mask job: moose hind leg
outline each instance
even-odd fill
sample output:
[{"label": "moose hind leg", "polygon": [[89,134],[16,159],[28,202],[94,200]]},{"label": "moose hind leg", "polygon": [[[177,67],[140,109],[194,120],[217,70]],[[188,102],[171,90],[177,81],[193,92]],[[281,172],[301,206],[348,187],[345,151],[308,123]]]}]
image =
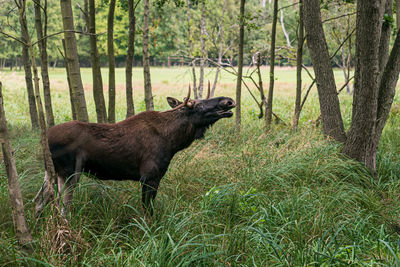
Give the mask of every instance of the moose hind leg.
[{"label": "moose hind leg", "polygon": [[73,198],[73,192],[77,183],[78,183],[81,175],[82,167],[82,157],[77,157],[75,167],[75,173],[74,173],[67,178],[67,179],[59,177],[59,191],[63,193],[63,197],[61,213],[63,217],[66,217],[71,202]]},{"label": "moose hind leg", "polygon": [[43,210],[44,206],[46,205],[48,201],[50,196],[49,195],[48,189],[49,183],[50,182],[49,177],[47,171],[45,171],[44,181],[42,186],[36,196],[35,196],[34,200],[36,203],[35,208],[35,212],[36,216],[40,216],[39,215]]}]

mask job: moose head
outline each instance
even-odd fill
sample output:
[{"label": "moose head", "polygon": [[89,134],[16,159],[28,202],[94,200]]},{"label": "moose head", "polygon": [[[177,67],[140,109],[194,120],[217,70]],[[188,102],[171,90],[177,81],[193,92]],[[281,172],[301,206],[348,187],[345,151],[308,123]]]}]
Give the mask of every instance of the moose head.
[{"label": "moose head", "polygon": [[209,98],[210,94],[210,82],[208,82],[208,91],[206,99],[190,99],[191,89],[189,84],[188,96],[182,102],[175,98],[171,97],[167,97],[168,104],[173,108],[171,111],[179,110],[189,117],[193,124],[198,127],[210,126],[220,119],[225,118],[232,117],[233,113],[231,110],[237,105],[234,100],[228,97],[223,97]]}]

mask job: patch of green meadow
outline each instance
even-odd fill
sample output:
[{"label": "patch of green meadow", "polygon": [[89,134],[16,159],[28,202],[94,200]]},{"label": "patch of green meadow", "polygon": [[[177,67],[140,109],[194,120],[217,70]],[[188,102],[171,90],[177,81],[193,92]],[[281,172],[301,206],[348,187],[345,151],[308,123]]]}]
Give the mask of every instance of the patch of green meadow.
[{"label": "patch of green meadow", "polygon": [[[1,73],[5,92],[6,113],[11,133],[28,222],[35,240],[35,250],[29,255],[21,251],[14,238],[4,166],[0,170],[0,265],[52,266],[269,266],[345,266],[392,266],[399,263],[400,253],[399,236],[400,146],[400,113],[392,112],[381,140],[377,163],[378,177],[374,178],[362,165],[343,157],[340,144],[326,140],[314,123],[319,115],[319,103],[313,90],[302,112],[299,129],[295,131],[281,124],[274,125],[269,133],[264,133],[264,121],[258,119],[258,109],[248,92],[243,92],[243,123],[240,133],[234,131],[234,119],[224,119],[215,124],[207,133],[204,139],[196,141],[187,149],[176,154],[161,183],[155,203],[156,212],[153,218],[143,218],[139,183],[128,181],[121,182],[103,181],[83,177],[76,189],[67,228],[71,233],[63,250],[58,250],[52,226],[59,218],[51,217],[48,207],[41,218],[35,220],[32,200],[42,183],[43,173],[38,134],[30,130],[22,73]],[[169,95],[181,98],[185,95],[190,76],[189,69],[171,68],[152,68],[152,75],[156,110],[168,109],[165,96]],[[290,124],[293,111],[295,77],[293,69],[278,69],[274,107],[274,111],[286,124]],[[54,88],[52,95],[57,123],[71,120],[64,70],[57,69],[50,73]],[[123,69],[117,69],[117,111],[118,121],[125,117]],[[136,111],[143,111],[142,75],[140,69],[134,69]],[[217,90],[218,95],[234,96],[234,79],[224,72]],[[94,122],[95,110],[90,91],[91,74],[89,69],[82,69],[90,118]],[[341,99],[344,122],[349,127],[351,112],[351,97],[342,92]],[[398,95],[393,105],[399,105]]]}]

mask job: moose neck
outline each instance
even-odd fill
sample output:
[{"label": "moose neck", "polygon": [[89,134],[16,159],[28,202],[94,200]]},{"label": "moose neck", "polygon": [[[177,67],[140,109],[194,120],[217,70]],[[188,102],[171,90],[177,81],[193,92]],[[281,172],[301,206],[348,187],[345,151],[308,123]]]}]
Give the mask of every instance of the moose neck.
[{"label": "moose neck", "polygon": [[196,127],[190,120],[186,115],[177,110],[170,113],[166,117],[166,122],[163,128],[163,134],[169,142],[172,152],[175,153],[181,150],[186,148],[195,140],[203,137],[207,127]]}]

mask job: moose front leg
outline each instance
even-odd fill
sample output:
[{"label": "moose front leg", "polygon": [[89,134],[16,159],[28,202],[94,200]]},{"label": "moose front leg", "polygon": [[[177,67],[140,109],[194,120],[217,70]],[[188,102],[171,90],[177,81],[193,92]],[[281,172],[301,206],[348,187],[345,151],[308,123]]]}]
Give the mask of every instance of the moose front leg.
[{"label": "moose front leg", "polygon": [[166,172],[170,161],[170,159],[166,157],[162,157],[162,159],[156,158],[157,159],[151,158],[145,158],[142,162],[140,169],[141,178],[140,181],[142,185],[142,202],[145,214],[146,215],[153,215],[154,208],[153,207],[153,202],[156,196],[159,185],[162,178]]},{"label": "moose front leg", "polygon": [[146,180],[142,182],[142,203],[145,214],[148,215],[152,216],[154,211],[153,204],[153,202],[156,196],[160,180],[161,179],[146,179]]}]

